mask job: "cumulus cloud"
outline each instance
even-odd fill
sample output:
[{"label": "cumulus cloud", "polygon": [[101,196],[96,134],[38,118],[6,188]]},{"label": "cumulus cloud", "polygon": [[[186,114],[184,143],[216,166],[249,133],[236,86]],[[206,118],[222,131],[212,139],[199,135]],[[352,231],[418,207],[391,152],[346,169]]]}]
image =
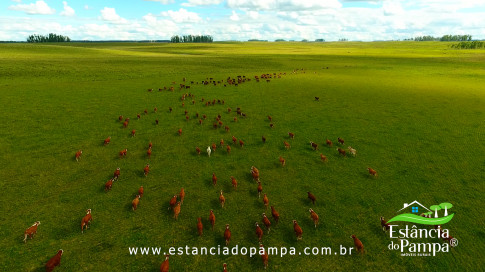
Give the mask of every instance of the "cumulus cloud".
[{"label": "cumulus cloud", "polygon": [[125,24],[129,22],[125,19],[121,17],[116,13],[115,8],[104,7],[103,11],[102,9],[101,12],[101,19],[112,23],[119,24]]},{"label": "cumulus cloud", "polygon": [[165,4],[170,4],[174,2],[174,0],[145,0],[143,1],[156,2],[160,2],[162,4],[167,5]]},{"label": "cumulus cloud", "polygon": [[253,10],[274,10],[278,11],[285,10],[291,11],[306,10],[316,10],[334,8],[339,8],[343,5],[337,0],[328,0],[324,1],[320,0],[307,0],[303,1],[297,0],[269,0],[265,1],[255,0],[227,0],[226,6],[232,9]]},{"label": "cumulus cloud", "polygon": [[170,10],[162,12],[161,14],[162,16],[171,18],[174,22],[179,23],[196,23],[202,21],[201,17],[196,13],[194,12],[190,12],[182,8],[181,7],[178,11],[174,11]]},{"label": "cumulus cloud", "polygon": [[239,21],[239,17],[235,11],[232,11],[232,15],[230,16],[230,20],[235,21]]},{"label": "cumulus cloud", "polygon": [[55,9],[50,8],[44,1],[36,1],[35,3],[27,4],[23,4],[13,5],[9,7],[10,10],[21,11],[22,11],[28,14],[32,14],[46,15],[53,14],[55,13]]},{"label": "cumulus cloud", "polygon": [[180,5],[190,7],[199,6],[217,5],[223,2],[223,0],[187,0],[189,1]]},{"label": "cumulus cloud", "polygon": [[63,1],[64,10],[60,13],[60,15],[65,16],[73,16],[75,15],[75,11],[72,7],[68,6],[67,2],[65,1]]}]

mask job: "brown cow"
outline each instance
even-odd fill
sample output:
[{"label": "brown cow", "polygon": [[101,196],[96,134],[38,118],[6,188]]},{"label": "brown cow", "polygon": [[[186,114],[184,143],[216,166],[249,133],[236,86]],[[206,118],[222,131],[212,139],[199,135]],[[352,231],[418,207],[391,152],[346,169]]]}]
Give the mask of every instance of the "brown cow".
[{"label": "brown cow", "polygon": [[86,215],[82,218],[81,226],[82,234],[84,230],[84,227],[86,227],[86,231],[88,229],[90,222],[91,224],[92,218],[91,213],[91,209],[89,209],[86,211]]},{"label": "brown cow", "polygon": [[35,234],[36,234],[38,225],[40,225],[40,221],[36,221],[32,226],[27,229],[26,230],[24,233],[24,244],[26,241],[28,236],[29,237],[30,237],[32,240]]},{"label": "brown cow", "polygon": [[60,249],[55,256],[54,256],[46,263],[45,268],[47,272],[51,272],[56,266],[60,266],[61,262],[61,257],[63,253],[63,251],[64,250]]}]

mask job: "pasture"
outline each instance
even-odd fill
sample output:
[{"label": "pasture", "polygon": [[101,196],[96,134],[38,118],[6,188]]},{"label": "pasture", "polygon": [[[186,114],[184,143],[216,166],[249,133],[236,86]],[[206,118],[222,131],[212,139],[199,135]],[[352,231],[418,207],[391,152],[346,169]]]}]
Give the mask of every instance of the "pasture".
[{"label": "pasture", "polygon": [[[269,256],[268,271],[358,271],[478,271],[484,257],[483,200],[484,190],[485,50],[454,50],[445,42],[299,43],[276,43],[151,44],[121,43],[15,44],[0,44],[0,185],[3,192],[0,201],[0,271],[43,271],[45,263],[60,249],[64,250],[61,265],[56,271],[158,271],[165,256],[129,256],[129,247],[222,246],[225,224],[229,224],[232,232],[231,246],[259,246],[254,227],[256,220],[264,229],[263,246],[303,247],[353,247],[352,233],[365,245],[365,255],[337,256]],[[392,217],[404,204],[415,200],[427,205],[451,202],[456,217],[446,226],[461,243],[449,253],[430,257],[401,257],[398,252],[387,250],[390,237],[381,230],[379,216]],[[260,256],[174,256],[170,257],[170,271],[222,271],[222,264],[227,262],[229,271],[264,271]],[[264,192],[280,214],[280,222],[267,234],[260,215],[264,212],[273,221],[257,194],[257,185],[249,172],[252,165],[259,169]],[[177,222],[169,209],[169,199],[183,187],[186,195]],[[218,81],[240,75],[253,80],[236,85],[202,85],[201,81],[211,78]],[[341,157],[336,150],[338,137],[357,150],[357,156]],[[23,243],[23,232],[36,221],[41,221],[36,237]],[[82,235],[79,224],[87,209],[92,209],[93,223]],[[104,192],[104,186],[118,166],[122,173],[109,192]],[[137,210],[132,212],[131,204],[141,184],[145,190]],[[254,75],[286,73],[269,81],[254,81]],[[294,218],[303,229],[303,239],[297,242],[293,230]],[[311,207],[320,217],[320,225],[315,229],[308,211]],[[208,221],[210,208],[214,210],[216,224],[213,232]],[[213,142],[219,146],[208,158],[205,149]],[[202,217],[203,237],[197,235],[197,217]],[[232,147],[230,155],[218,144],[221,139]],[[247,115],[233,122],[237,106]],[[224,124],[222,128],[212,128],[218,113]],[[131,119],[126,129],[118,119],[119,114]],[[201,98],[225,102],[207,107]],[[218,197],[222,189],[226,199],[225,208],[221,208]],[[178,88],[184,76],[191,88],[182,90]],[[245,142],[244,147],[232,144],[232,135]],[[314,206],[307,197],[309,190],[318,198]],[[367,167],[375,169],[379,175],[376,179],[368,174]],[[149,141],[153,143],[151,159],[146,156]],[[238,180],[237,192],[232,188],[230,176]],[[151,172],[144,178],[143,168],[149,162]],[[127,158],[119,159],[118,152],[127,148]],[[79,163],[73,158],[77,150],[83,150]],[[183,93],[193,93],[193,98],[180,101]],[[208,115],[200,125],[196,113]],[[311,150],[310,140],[320,145],[317,151]],[[212,172],[218,176],[217,186],[212,185]],[[324,145],[327,138],[334,142],[332,149]],[[327,156],[329,162],[321,163],[320,152]],[[109,135],[112,143],[104,147],[103,142]],[[280,155],[287,161],[283,168],[279,161]],[[174,92],[157,89],[174,86]],[[294,139],[288,138],[288,131],[296,134]],[[195,151],[197,145],[202,151],[200,156]],[[284,140],[292,145],[285,150]],[[272,129],[267,115],[272,116]]]}]

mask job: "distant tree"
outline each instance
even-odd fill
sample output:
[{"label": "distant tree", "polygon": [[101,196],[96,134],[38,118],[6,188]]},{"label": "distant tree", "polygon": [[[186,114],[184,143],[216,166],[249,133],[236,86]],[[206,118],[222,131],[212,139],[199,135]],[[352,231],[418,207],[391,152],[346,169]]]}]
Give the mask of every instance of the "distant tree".
[{"label": "distant tree", "polygon": [[181,36],[175,35],[173,36],[172,36],[170,41],[173,43],[208,43],[213,42],[213,40],[212,36],[208,35],[185,35]]},{"label": "distant tree", "polygon": [[308,42],[308,40],[307,39],[303,39],[302,42]]},{"label": "distant tree", "polygon": [[325,42],[325,40],[323,39],[316,39],[315,42]]},{"label": "distant tree", "polygon": [[349,40],[346,38],[341,38],[337,41],[341,42],[345,42]]},{"label": "distant tree", "polygon": [[483,41],[463,41],[458,43],[450,46],[451,48],[462,49],[480,49],[485,48],[485,42]]},{"label": "distant tree", "polygon": [[282,39],[275,39],[275,42],[283,42],[286,40]]},{"label": "distant tree", "polygon": [[71,40],[68,36],[58,35],[53,33],[49,33],[49,34],[44,36],[44,35],[35,34],[31,35],[28,36],[27,41],[29,43],[35,43],[54,42],[70,42]]}]

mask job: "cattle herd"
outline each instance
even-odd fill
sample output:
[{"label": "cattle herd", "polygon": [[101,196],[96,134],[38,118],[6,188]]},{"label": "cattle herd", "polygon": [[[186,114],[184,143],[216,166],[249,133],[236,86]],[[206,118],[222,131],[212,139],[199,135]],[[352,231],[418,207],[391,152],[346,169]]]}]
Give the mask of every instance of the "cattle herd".
[{"label": "cattle herd", "polygon": [[[272,80],[284,77],[286,73],[261,74],[252,78],[244,76],[230,77],[224,80],[216,80],[208,78],[199,82],[191,81],[189,85],[186,78],[181,79],[183,83],[177,85],[173,81],[170,87],[159,88],[159,91],[173,92],[178,91],[182,93],[180,102],[185,114],[183,120],[187,122],[194,118],[199,125],[206,123],[208,118],[205,114],[194,113],[191,117],[186,108],[187,104],[197,104],[194,93],[183,93],[193,85],[214,86],[220,85],[225,87],[236,86],[252,81],[258,82],[263,81],[268,83]],[[262,198],[262,204],[266,211],[270,206],[273,223],[277,225],[281,216],[274,206],[270,205],[270,196],[263,192],[263,187],[260,177],[260,170],[252,165],[249,171],[256,185],[258,198]],[[231,150],[235,148],[244,148],[245,142],[232,134],[231,141],[220,140],[219,146],[214,143],[209,143],[205,149],[208,157],[219,148],[230,154]],[[264,232],[261,226],[265,227],[268,234],[271,230],[272,223],[264,211],[261,216],[262,224],[255,222],[255,236],[264,252],[261,256],[264,269],[268,266],[268,255],[261,244]],[[173,211],[174,220],[178,219],[185,196],[184,188],[181,188],[180,193],[174,194],[172,198],[166,200],[170,203],[168,209]],[[340,136],[337,140],[337,154],[345,157],[349,154],[356,158],[357,150],[351,147],[344,148],[345,142]],[[289,150],[293,141],[304,138],[289,131],[286,135],[282,135],[282,147]],[[45,264],[46,271],[51,271],[61,263],[62,249]],[[224,128],[227,134],[231,133],[228,124],[224,124],[221,114],[218,114],[211,125],[216,130]],[[235,112],[231,122],[238,122],[238,118],[251,118],[238,106],[234,112],[230,107],[225,112],[230,115]],[[87,209],[86,213],[81,220],[81,233],[89,229],[92,220],[91,209]],[[118,168],[113,172],[113,177],[106,182],[104,186],[105,192],[109,192],[120,176],[122,170]],[[207,107],[218,105],[225,105],[225,101],[221,99],[211,99],[199,98],[198,101]],[[28,237],[33,238],[41,222],[37,221],[24,232],[24,243]],[[142,185],[132,201],[132,211],[136,211],[143,196],[144,190]],[[303,230],[296,220],[292,220],[296,241],[303,239]],[[116,118],[121,124],[121,128],[126,130],[130,125],[130,118],[121,115]],[[223,235],[226,245],[230,245],[231,237],[231,227],[226,223]],[[318,228],[319,217],[315,210],[310,207],[309,211],[311,220],[313,220],[315,228]],[[359,253],[364,253],[364,247],[362,243],[356,236],[352,235],[355,247]],[[198,235],[202,236],[204,227],[200,217],[193,219],[196,223]],[[216,220],[216,216],[213,210],[208,211],[209,221],[213,231]],[[167,255],[161,264],[160,271],[169,271],[169,256]],[[223,190],[220,190],[219,201],[221,208],[225,208],[226,199]],[[308,203],[315,205],[317,198],[312,192],[307,192]],[[326,151],[330,152],[334,150],[332,141],[328,139],[322,145],[326,147]],[[308,148],[318,152],[320,148],[318,143],[310,141]],[[83,150],[77,150],[74,157],[76,162],[81,162]],[[367,170],[371,178],[377,178],[377,171],[369,167]],[[237,179],[231,175],[231,183],[235,191],[237,191],[238,183]],[[204,146],[194,146],[195,154],[200,156]],[[319,156],[323,164],[328,163],[328,157],[321,152]],[[152,154],[152,143],[149,142],[146,153],[149,159]],[[128,148],[119,151],[119,158],[127,157]],[[212,184],[216,188],[218,179],[215,171],[212,175]],[[148,176],[151,166],[147,164],[143,169],[144,177]],[[283,168],[286,164],[285,157],[279,156],[279,162]],[[109,145],[113,139],[110,136],[104,139],[104,146]],[[268,115],[270,127],[274,128],[273,117]],[[173,133],[179,136],[183,135],[182,127]],[[168,114],[172,113],[177,106],[168,107]],[[136,138],[136,130],[132,129],[130,134],[132,138]],[[306,72],[302,69],[295,69],[293,73]],[[268,140],[263,134],[261,139],[263,144]],[[223,269],[227,272],[227,264],[223,263]],[[137,119],[143,118],[141,114],[136,114]],[[386,223],[382,218],[382,224],[385,230]],[[149,112],[146,108],[143,112],[146,116]],[[154,107],[153,112],[157,113],[158,109]],[[319,97],[315,97],[315,101],[319,101]],[[153,93],[153,88],[147,90]],[[159,119],[154,123],[158,125]],[[318,160],[318,155],[314,158]]]}]

